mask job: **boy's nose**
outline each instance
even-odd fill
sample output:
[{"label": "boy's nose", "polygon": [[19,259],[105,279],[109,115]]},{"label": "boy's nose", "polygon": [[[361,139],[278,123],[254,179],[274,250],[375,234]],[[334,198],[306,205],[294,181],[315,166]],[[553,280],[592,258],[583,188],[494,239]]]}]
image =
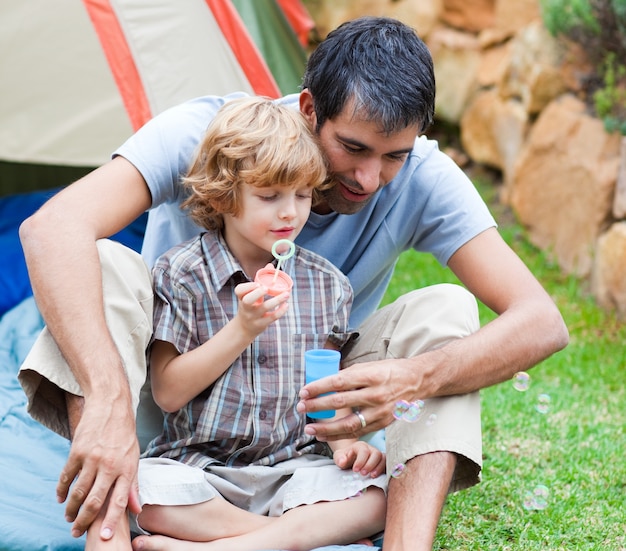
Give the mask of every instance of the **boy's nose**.
[{"label": "boy's nose", "polygon": [[296,216],[297,212],[295,203],[295,199],[291,198],[287,199],[282,203],[281,208],[279,215],[282,219],[288,219],[286,220],[292,219]]}]

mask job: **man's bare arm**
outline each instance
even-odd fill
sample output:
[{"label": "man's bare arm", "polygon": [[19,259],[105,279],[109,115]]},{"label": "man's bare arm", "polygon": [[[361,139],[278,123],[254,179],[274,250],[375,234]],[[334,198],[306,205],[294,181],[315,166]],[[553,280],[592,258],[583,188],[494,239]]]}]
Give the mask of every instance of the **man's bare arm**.
[{"label": "man's bare arm", "polygon": [[113,531],[126,506],[130,489],[136,475],[138,452],[130,393],[120,357],[107,329],[104,315],[100,263],[95,241],[113,234],[125,227],[150,206],[151,196],[143,178],[127,160],[118,157],[60,192],[21,225],[20,235],[35,298],[46,324],[73,372],[84,393],[84,402],[78,423],[73,419],[75,427],[69,458],[61,474],[57,492],[60,500],[66,500],[71,482],[78,477],[68,499],[66,513],[68,520],[74,521],[73,534],[80,535],[89,527],[113,487],[103,530]]},{"label": "man's bare arm", "polygon": [[[567,345],[568,333],[561,315],[550,297],[519,258],[504,242],[495,228],[484,232],[459,249],[449,262],[449,266],[476,297],[497,313],[498,317],[473,334],[461,339],[454,340],[442,347],[411,358],[362,363],[343,370],[337,375],[307,386],[313,396],[334,390],[338,393],[316,399],[316,409],[360,408],[367,418],[367,431],[383,428],[393,421],[392,405],[400,399],[411,400],[467,393],[508,380],[518,371],[528,369]],[[362,433],[358,420],[353,414],[343,419],[306,429],[322,439],[327,437],[340,438],[347,434]]]}]

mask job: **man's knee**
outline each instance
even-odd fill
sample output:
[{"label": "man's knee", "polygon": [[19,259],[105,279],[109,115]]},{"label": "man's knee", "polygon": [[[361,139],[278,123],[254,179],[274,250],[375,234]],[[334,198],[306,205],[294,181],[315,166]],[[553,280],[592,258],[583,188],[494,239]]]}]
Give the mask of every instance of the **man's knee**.
[{"label": "man's knee", "polygon": [[96,241],[102,272],[103,290],[105,301],[114,302],[118,300],[127,300],[127,296],[138,303],[151,319],[152,313],[152,305],[153,299],[152,282],[150,270],[139,253],[119,243],[106,239]]},{"label": "man's knee", "polygon": [[442,346],[454,339],[465,337],[479,329],[477,302],[473,295],[459,285],[441,284],[413,291],[402,296],[392,303],[378,310],[359,327],[360,337],[351,344],[351,348],[344,358],[344,365],[348,366],[360,362],[381,360],[388,358],[407,358]]},{"label": "man's knee", "polygon": [[458,324],[461,328],[465,327],[469,334],[476,331],[479,325],[478,320],[478,308],[476,299],[469,291],[460,285],[446,283],[435,285],[409,292],[398,299],[404,310],[423,318],[427,316],[431,318],[447,320],[451,323]]},{"label": "man's knee", "polygon": [[456,339],[465,337],[478,330],[479,324],[477,302],[473,295],[459,285],[442,284],[414,291],[398,299],[394,314],[390,319],[388,356],[398,358],[414,356],[422,352],[440,347]]}]

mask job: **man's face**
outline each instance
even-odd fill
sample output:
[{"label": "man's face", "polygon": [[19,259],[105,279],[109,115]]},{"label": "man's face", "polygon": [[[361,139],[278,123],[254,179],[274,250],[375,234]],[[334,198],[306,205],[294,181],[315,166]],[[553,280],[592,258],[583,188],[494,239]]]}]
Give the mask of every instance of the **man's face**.
[{"label": "man's face", "polygon": [[[392,134],[382,133],[377,123],[358,118],[349,104],[338,116],[325,122],[319,131],[318,137],[329,164],[331,178],[335,181],[335,185],[330,189],[323,192],[324,203],[313,208],[314,212],[323,213],[333,211],[344,214],[352,214],[361,210],[381,188],[388,184],[395,176],[403,165],[412,149],[418,133],[418,125],[411,126]],[[310,95],[301,99],[301,108],[315,129],[317,123]]]}]

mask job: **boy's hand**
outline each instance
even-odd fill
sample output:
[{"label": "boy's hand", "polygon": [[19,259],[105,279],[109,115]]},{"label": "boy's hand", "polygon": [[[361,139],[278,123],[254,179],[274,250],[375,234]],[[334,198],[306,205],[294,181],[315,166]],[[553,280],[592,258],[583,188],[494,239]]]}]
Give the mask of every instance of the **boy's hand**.
[{"label": "boy's hand", "polygon": [[364,476],[368,476],[374,478],[385,472],[385,454],[373,446],[363,441],[359,440],[346,447],[334,451],[333,458],[336,465],[342,469],[347,469],[351,468],[353,472],[357,472]]},{"label": "boy's hand", "polygon": [[265,300],[267,290],[263,285],[253,282],[239,284],[235,289],[235,293],[239,300],[239,305],[237,316],[244,330],[254,337],[260,334],[272,323],[284,315],[288,309],[289,292],[285,292],[275,297],[272,297]]}]

